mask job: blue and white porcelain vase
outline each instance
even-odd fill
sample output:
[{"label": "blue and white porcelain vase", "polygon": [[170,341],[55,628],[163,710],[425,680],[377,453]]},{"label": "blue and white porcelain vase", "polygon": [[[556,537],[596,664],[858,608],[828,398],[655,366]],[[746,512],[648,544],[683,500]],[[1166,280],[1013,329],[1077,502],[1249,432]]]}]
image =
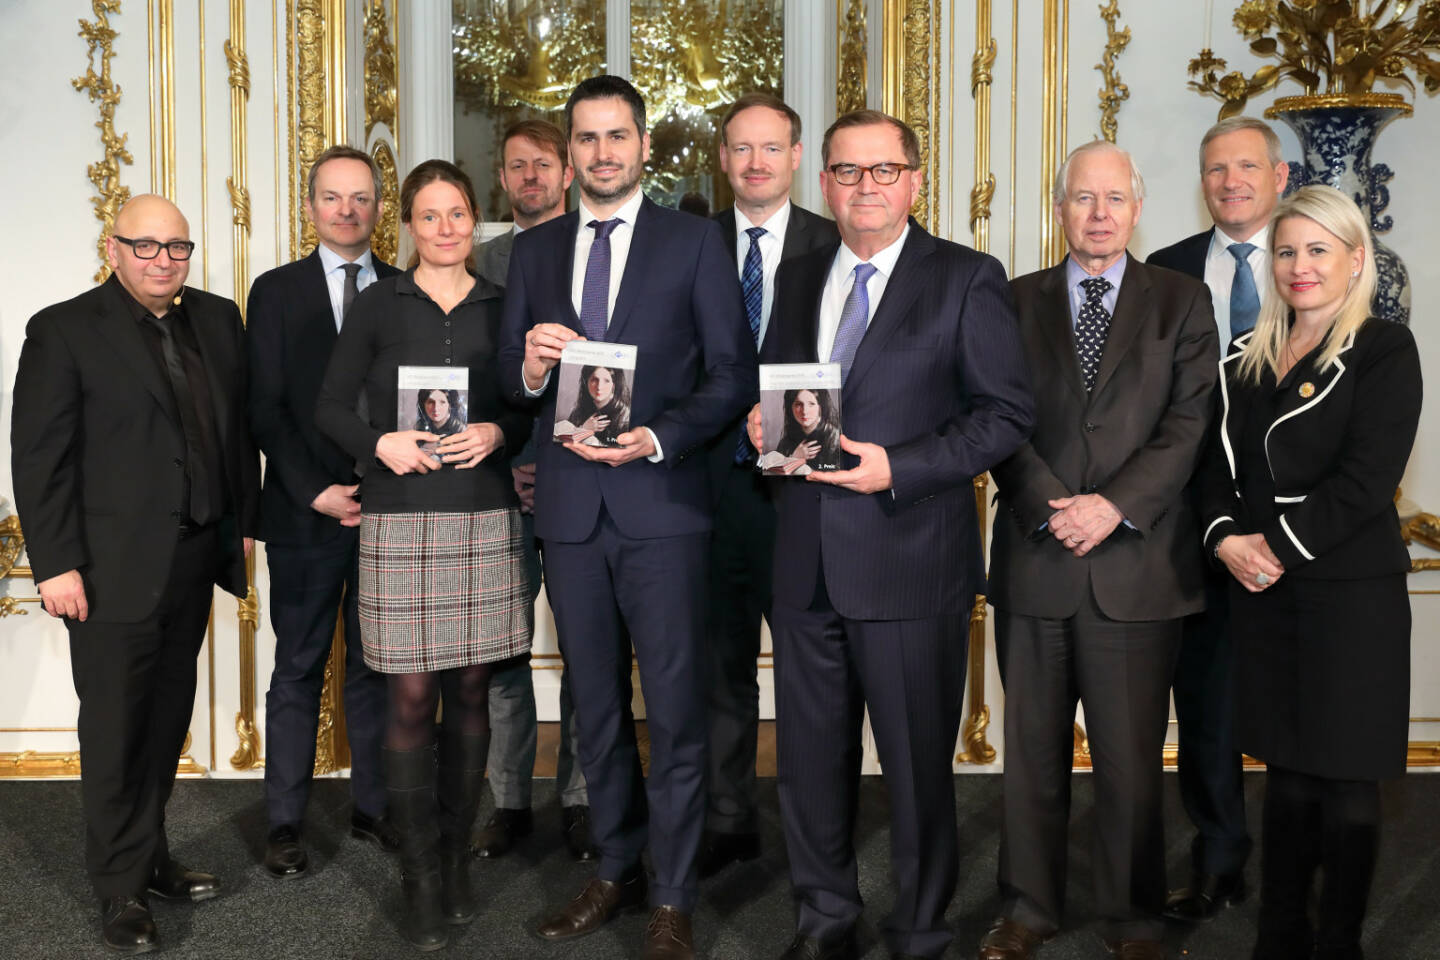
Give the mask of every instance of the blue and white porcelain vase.
[{"label": "blue and white porcelain vase", "polygon": [[1304,155],[1304,164],[1291,162],[1290,190],[1312,183],[1326,183],[1351,196],[1371,223],[1378,280],[1373,306],[1375,316],[1409,325],[1411,300],[1408,273],[1401,258],[1380,240],[1378,234],[1391,230],[1393,217],[1381,216],[1391,200],[1387,184],[1394,176],[1387,164],[1371,162],[1371,153],[1377,135],[1393,118],[1411,115],[1412,109],[1400,94],[1357,93],[1282,97],[1266,110],[1266,117],[1281,119],[1298,135]]}]

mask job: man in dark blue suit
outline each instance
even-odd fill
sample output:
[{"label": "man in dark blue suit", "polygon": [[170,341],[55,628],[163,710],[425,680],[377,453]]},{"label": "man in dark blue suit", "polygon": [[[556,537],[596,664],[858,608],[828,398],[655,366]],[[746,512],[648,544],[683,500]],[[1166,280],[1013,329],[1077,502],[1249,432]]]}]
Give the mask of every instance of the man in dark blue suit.
[{"label": "man in dark blue suit", "polygon": [[382,207],[380,171],[368,154],[347,146],[335,146],[318,156],[309,173],[306,212],[320,240],[311,255],[262,274],[252,286],[248,302],[247,339],[251,373],[248,406],[252,432],[267,461],[261,496],[260,539],[265,541],[270,580],[269,608],[276,637],[275,661],[266,701],[265,793],[269,827],[264,865],[272,877],[293,879],[309,869],[301,830],[313,771],[324,670],[335,633],[337,610],[343,614],[345,649],[344,703],[351,758],[352,834],[392,851],[398,843],[385,816],[385,789],[380,770],[380,751],[386,708],[385,679],[365,665],[362,655],[357,607],[359,505],[355,462],[314,427],[314,409],[325,368],[349,303],[369,284],[399,271],[372,255],[369,242]]},{"label": "man in dark blue suit", "polygon": [[[1234,742],[1233,654],[1228,631],[1228,573],[1208,566],[1205,573],[1205,611],[1185,617],[1173,688],[1179,735],[1178,776],[1182,802],[1197,832],[1192,844],[1192,881],[1169,896],[1164,913],[1177,920],[1204,920],[1246,896],[1243,872],[1251,845],[1245,818],[1241,755]],[[1201,190],[1215,226],[1151,254],[1146,263],[1182,272],[1205,282],[1210,291],[1222,357],[1232,338],[1252,329],[1264,298],[1270,290],[1269,219],[1288,181],[1289,166],[1282,160],[1280,139],[1263,120],[1238,115],[1217,123],[1202,138],[1200,149]]]},{"label": "man in dark blue suit", "polygon": [[[635,345],[639,352],[631,390],[631,428],[619,434],[615,446],[539,444],[535,498],[536,533],[546,547],[546,582],[562,652],[572,672],[572,693],[581,734],[579,752],[590,793],[593,839],[601,854],[597,875],[576,898],[540,923],[536,933],[554,942],[595,932],[618,910],[637,907],[646,900],[647,880],[639,859],[647,844],[656,875],[648,895],[653,910],[642,953],[643,960],[677,960],[693,956],[690,918],[697,896],[695,864],[704,819],[706,751],[704,617],[711,507],[704,456],[696,456],[752,399],[757,389],[754,349],[733,268],[717,224],[655,205],[638,188],[649,146],[642,99],[624,79],[602,75],[579,84],[566,106],[570,155],[582,191],[579,210],[527,230],[514,239],[499,359],[503,386],[516,403],[538,405],[542,424],[555,420],[557,366],[564,344],[579,337]],[[631,708],[631,652],[627,631],[638,661],[650,733],[650,781],[643,783]]]},{"label": "man in dark blue suit", "polygon": [[[779,482],[773,608],[780,799],[798,911],[797,935],[781,960],[831,960],[856,956],[854,927],[862,910],[853,840],[863,710],[867,708],[890,795],[892,862],[897,892],[883,935],[894,958],[942,956],[952,937],[943,919],[959,873],[952,762],[962,707],[968,617],[985,581],[972,480],[1024,443],[1034,419],[1029,378],[1003,269],[993,258],[932,236],[907,216],[923,183],[918,140],[911,128],[879,111],[860,111],[840,117],[824,135],[821,185],[842,240],[782,265],[762,362],[839,362],[843,372],[841,445],[849,468]],[[758,405],[749,416],[751,440],[763,446]]]}]

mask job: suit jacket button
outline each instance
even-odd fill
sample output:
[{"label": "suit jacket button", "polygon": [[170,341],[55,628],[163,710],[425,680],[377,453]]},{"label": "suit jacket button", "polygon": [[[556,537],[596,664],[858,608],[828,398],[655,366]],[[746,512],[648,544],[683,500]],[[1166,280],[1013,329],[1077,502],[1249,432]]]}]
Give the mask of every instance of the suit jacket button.
[{"label": "suit jacket button", "polygon": [[169,516],[178,523],[182,521],[183,517],[182,513],[177,510],[171,512]]},{"label": "suit jacket button", "polygon": [[1088,421],[1083,424],[1083,429],[1087,432],[1093,432],[1099,428],[1095,423]]},{"label": "suit jacket button", "polygon": [[173,460],[173,464],[177,467],[182,467],[184,463],[183,459],[179,457],[175,457]]}]

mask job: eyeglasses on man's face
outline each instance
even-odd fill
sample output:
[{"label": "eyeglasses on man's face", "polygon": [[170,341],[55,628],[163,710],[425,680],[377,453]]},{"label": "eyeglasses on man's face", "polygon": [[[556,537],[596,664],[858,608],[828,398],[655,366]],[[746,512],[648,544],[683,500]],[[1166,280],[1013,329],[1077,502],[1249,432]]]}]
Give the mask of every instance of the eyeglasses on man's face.
[{"label": "eyeglasses on man's face", "polygon": [[851,186],[859,184],[865,173],[869,173],[873,181],[878,185],[891,185],[897,182],[902,172],[911,168],[908,164],[902,163],[885,162],[866,166],[842,163],[832,164],[827,169],[834,180],[840,185]]},{"label": "eyeglasses on man's face", "polygon": [[131,247],[136,257],[145,260],[155,259],[163,247],[172,261],[184,261],[190,258],[196,245],[192,242],[179,240],[163,242],[147,238],[127,238],[115,234],[114,239]]}]

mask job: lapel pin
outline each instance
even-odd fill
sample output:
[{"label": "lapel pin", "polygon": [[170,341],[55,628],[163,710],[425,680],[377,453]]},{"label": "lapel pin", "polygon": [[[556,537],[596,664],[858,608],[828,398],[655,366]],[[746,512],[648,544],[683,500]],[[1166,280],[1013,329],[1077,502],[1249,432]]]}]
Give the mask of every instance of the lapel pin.
[{"label": "lapel pin", "polygon": [[1308,381],[1301,384],[1298,389],[1299,397],[1307,399],[1313,396],[1316,388],[1314,384]]}]

